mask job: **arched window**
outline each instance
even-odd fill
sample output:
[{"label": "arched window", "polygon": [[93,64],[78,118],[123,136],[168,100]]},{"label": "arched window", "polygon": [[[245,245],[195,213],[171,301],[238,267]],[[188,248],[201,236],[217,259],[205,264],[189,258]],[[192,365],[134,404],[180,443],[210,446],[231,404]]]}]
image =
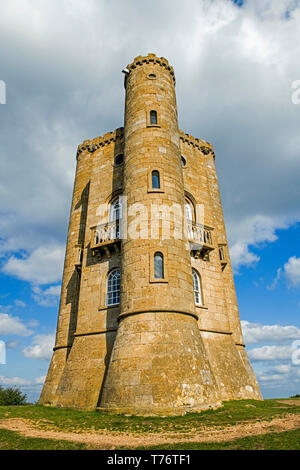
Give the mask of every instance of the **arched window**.
[{"label": "arched window", "polygon": [[201,283],[201,279],[197,271],[193,269],[192,271],[193,277],[193,287],[194,291],[195,303],[197,305],[203,305],[202,292]]},{"label": "arched window", "polygon": [[122,218],[122,209],[119,197],[117,197],[111,204],[110,208],[109,219],[110,222],[120,220],[118,219]]},{"label": "arched window", "polygon": [[154,278],[157,279],[163,279],[164,277],[164,265],[163,254],[160,252],[156,252],[154,255]]},{"label": "arched window", "polygon": [[120,269],[113,269],[109,274],[107,278],[107,306],[109,306],[116,305],[120,303]]},{"label": "arched window", "polygon": [[150,113],[150,124],[155,125],[157,124],[157,111],[153,110],[151,110]]},{"label": "arched window", "polygon": [[185,199],[185,215],[188,221],[193,221],[193,207],[189,200]]},{"label": "arched window", "polygon": [[152,172],[152,188],[155,189],[160,189],[160,176],[159,171],[155,170],[153,171]]}]

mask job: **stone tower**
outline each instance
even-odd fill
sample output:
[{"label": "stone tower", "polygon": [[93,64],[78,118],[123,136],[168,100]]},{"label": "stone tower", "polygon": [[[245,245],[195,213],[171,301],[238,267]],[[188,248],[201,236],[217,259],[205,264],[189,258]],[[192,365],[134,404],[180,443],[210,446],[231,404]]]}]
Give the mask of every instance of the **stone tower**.
[{"label": "stone tower", "polygon": [[99,409],[117,413],[129,413],[145,415],[173,415],[220,406],[223,400],[250,398],[261,399],[261,395],[245,349],[241,329],[215,166],[213,148],[209,143],[186,134],[178,129],[174,71],[166,59],[150,54],[146,57],[139,56],[124,70],[126,95],[124,128],[84,142],[78,147],[76,172],[68,235],[55,348],[39,403],[83,409]]}]

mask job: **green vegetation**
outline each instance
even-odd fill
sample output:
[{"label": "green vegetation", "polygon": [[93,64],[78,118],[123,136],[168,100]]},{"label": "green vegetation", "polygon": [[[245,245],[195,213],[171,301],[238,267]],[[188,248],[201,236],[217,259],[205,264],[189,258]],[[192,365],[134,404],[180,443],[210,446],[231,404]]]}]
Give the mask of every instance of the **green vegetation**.
[{"label": "green vegetation", "polygon": [[190,443],[177,443],[157,446],[141,447],[136,448],[136,450],[152,450],[156,449],[171,450],[300,450],[300,429],[296,430],[277,433],[273,433],[237,439],[231,441],[225,442]]},{"label": "green vegetation", "polygon": [[0,407],[0,419],[15,417],[29,419],[40,427],[60,431],[76,431],[101,430],[136,433],[159,433],[171,431],[176,432],[190,432],[202,426],[216,426],[232,425],[250,420],[267,420],[284,415],[288,412],[295,413],[300,413],[300,400],[298,405],[283,404],[283,400],[272,399],[263,401],[247,400],[225,402],[223,407],[198,413],[190,413],[184,416],[170,417],[148,417],[117,415],[111,415],[96,411],[86,412],[69,409],[55,408],[36,405],[21,407]]},{"label": "green vegetation", "polygon": [[20,390],[16,388],[12,388],[12,387],[4,389],[4,388],[0,386],[0,406],[21,405],[22,405],[26,404],[26,400],[27,398],[26,394],[22,394]]},{"label": "green vegetation", "polygon": [[0,451],[3,450],[82,450],[87,448],[85,444],[81,443],[67,442],[69,441],[38,438],[28,438],[22,436],[16,432],[0,429]]},{"label": "green vegetation", "polygon": [[[269,421],[276,417],[283,417],[290,413],[300,413],[300,400],[271,399],[262,401],[248,400],[226,402],[221,408],[200,413],[191,413],[184,416],[172,417],[147,417],[116,415],[111,415],[96,411],[87,412],[36,405],[18,406],[0,406],[0,421],[15,418],[30,420],[31,425],[41,430],[75,432],[85,432],[104,431],[108,432],[144,434],[166,433],[170,432],[188,440],[189,436],[193,435],[203,427],[227,426],[255,421]],[[188,450],[197,449],[299,449],[300,431],[295,430],[282,433],[274,433],[238,439],[222,443],[184,443],[151,447],[147,449],[184,449]],[[22,437],[18,432],[2,430],[0,422],[0,449],[81,449],[90,448],[83,444],[51,439],[37,439]]]}]

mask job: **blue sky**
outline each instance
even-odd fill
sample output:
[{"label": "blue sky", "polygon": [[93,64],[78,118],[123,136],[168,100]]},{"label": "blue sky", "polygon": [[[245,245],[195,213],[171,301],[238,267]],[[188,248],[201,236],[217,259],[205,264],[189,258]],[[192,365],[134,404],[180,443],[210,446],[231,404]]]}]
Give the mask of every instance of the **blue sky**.
[{"label": "blue sky", "polygon": [[168,59],[175,69],[180,129],[214,144],[217,167],[240,313],[247,350],[265,398],[289,396],[300,392],[300,365],[294,360],[300,338],[300,208],[300,147],[299,128],[300,106],[292,102],[292,82],[299,80],[300,4],[293,0],[254,0],[247,2],[190,0],[190,8],[186,9],[180,0],[154,0],[155,9],[146,2],[127,1],[106,2],[71,0],[62,5],[57,1],[12,0],[1,8],[0,39],[3,45],[0,52],[0,80],[5,80],[7,91],[6,104],[0,106],[0,340],[6,342],[6,364],[0,364],[0,385],[17,385],[34,401],[38,398],[51,356],[57,319],[61,277],[74,174],[77,144],[123,125],[124,95],[122,69],[137,56],[153,52]]}]

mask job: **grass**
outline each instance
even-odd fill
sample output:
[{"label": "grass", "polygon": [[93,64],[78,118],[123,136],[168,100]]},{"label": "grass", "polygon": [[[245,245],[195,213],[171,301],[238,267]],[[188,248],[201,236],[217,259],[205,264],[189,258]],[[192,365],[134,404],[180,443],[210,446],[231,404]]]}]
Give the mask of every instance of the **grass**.
[{"label": "grass", "polygon": [[[251,400],[232,401],[225,403],[223,407],[216,410],[210,410],[199,413],[191,413],[184,416],[172,417],[145,417],[105,414],[97,411],[87,412],[36,405],[20,406],[0,406],[0,419],[17,418],[29,419],[37,428],[56,431],[83,432],[102,431],[125,433],[162,433],[166,432],[179,433],[181,437],[186,434],[188,436],[202,426],[221,426],[232,425],[253,420],[261,420],[265,421],[291,413],[300,413],[300,398],[299,403],[291,405],[280,403],[275,399],[261,401]],[[187,443],[168,446],[149,447],[149,449],[161,448],[166,449],[224,449],[239,448],[243,449],[254,448],[278,448],[279,443],[294,449],[299,449],[300,436],[299,431],[291,431],[277,434],[274,433],[256,437],[249,437],[225,443]],[[17,432],[0,430],[0,449],[82,449],[87,448],[84,444],[46,439],[36,439],[21,437]]]},{"label": "grass", "polygon": [[62,440],[60,441],[51,439],[23,437],[19,433],[12,431],[0,429],[0,450],[83,450],[87,448],[86,444],[80,443],[76,443]]},{"label": "grass", "polygon": [[296,430],[277,433],[271,433],[263,435],[246,437],[226,442],[189,443],[176,443],[158,446],[140,447],[136,448],[136,450],[156,450],[160,449],[167,450],[240,450],[300,450],[300,429]]}]

